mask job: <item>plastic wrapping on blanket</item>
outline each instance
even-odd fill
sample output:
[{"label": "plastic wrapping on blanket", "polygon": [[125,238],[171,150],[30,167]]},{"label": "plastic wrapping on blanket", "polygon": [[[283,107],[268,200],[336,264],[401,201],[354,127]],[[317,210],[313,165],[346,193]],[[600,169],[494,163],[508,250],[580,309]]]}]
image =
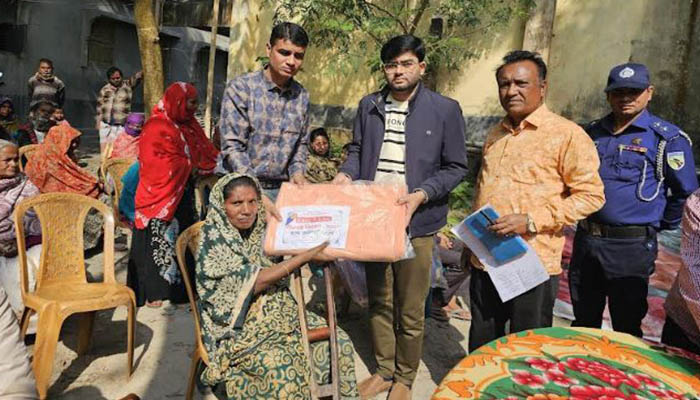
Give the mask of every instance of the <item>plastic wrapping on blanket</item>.
[{"label": "plastic wrapping on blanket", "polygon": [[[300,206],[348,206],[350,210],[347,237],[344,248],[334,248],[330,246],[324,250],[324,254],[332,257],[359,261],[382,262],[394,262],[406,256],[406,225],[407,207],[397,205],[397,200],[408,193],[405,185],[385,184],[362,181],[347,185],[319,184],[301,186],[285,183],[281,187],[276,203],[277,208],[282,212],[285,207]],[[289,255],[301,253],[305,248],[279,250],[277,232],[280,222],[271,217],[268,226],[265,241],[264,252],[269,255]]]},{"label": "plastic wrapping on blanket", "polygon": [[361,262],[346,260],[335,260],[333,268],[337,271],[341,278],[341,282],[354,302],[364,308],[368,308],[368,295],[365,271],[365,264]]}]

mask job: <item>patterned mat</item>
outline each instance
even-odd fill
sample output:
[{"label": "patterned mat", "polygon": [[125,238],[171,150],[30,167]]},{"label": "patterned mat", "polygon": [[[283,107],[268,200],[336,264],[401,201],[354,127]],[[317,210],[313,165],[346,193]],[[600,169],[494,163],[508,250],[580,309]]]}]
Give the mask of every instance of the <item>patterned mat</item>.
[{"label": "patterned mat", "polygon": [[567,328],[555,327],[520,332],[493,341],[478,349],[458,363],[445,377],[433,394],[432,400],[465,399],[506,399],[510,400],[617,399],[625,400],[660,399],[693,400],[700,392],[700,367],[697,356],[676,349],[653,345],[627,334],[584,328]]}]

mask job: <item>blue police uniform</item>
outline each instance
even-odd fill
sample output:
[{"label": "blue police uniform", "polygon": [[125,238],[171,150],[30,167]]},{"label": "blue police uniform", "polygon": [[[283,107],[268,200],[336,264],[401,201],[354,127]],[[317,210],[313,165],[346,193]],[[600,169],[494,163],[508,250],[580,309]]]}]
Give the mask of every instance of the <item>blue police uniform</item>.
[{"label": "blue police uniform", "polygon": [[[656,231],[663,229],[675,229],[680,223],[684,201],[698,186],[690,138],[676,126],[644,110],[624,131],[614,135],[614,119],[612,114],[590,124],[586,129],[596,145],[600,159],[599,173],[604,184],[606,201],[602,209],[580,222],[577,230],[569,273],[569,284],[575,318],[573,325],[600,328],[607,296],[613,329],[642,337],[641,322],[648,309],[647,300],[649,276],[653,273],[657,250]],[[624,64],[613,69],[607,85],[621,83],[617,87],[640,87],[635,85],[625,86],[624,75],[646,72],[646,82],[643,76],[640,85],[649,86],[646,68],[637,64]]]}]

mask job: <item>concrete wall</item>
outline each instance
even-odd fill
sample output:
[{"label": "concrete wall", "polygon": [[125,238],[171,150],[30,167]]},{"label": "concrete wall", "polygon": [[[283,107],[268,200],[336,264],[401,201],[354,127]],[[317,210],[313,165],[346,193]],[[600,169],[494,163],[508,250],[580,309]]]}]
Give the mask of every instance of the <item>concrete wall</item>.
[{"label": "concrete wall", "polygon": [[698,48],[689,49],[689,19],[696,2],[684,0],[641,0],[622,2],[614,0],[602,0],[587,2],[572,0],[558,0],[549,63],[551,72],[548,102],[552,107],[568,117],[580,121],[595,119],[608,112],[607,103],[603,92],[609,70],[612,66],[629,61],[644,63],[649,67],[656,92],[650,106],[652,111],[697,132],[699,127],[685,113],[682,106],[686,101],[686,78],[687,52],[698,53]]},{"label": "concrete wall", "polygon": [[[19,54],[0,51],[0,70],[5,74],[0,92],[13,98],[20,116],[26,115],[29,102],[26,85],[27,79],[36,71],[38,59],[45,57],[54,60],[55,74],[66,83],[66,117],[75,127],[89,129],[94,127],[96,96],[99,90],[106,82],[105,72],[109,66],[88,62],[88,42],[93,24],[107,19],[115,23],[114,36],[113,64],[119,67],[127,77],[138,71],[141,67],[136,30],[131,11],[123,2],[116,0],[98,0],[89,2],[65,0],[55,0],[47,2],[0,0],[0,21],[28,25],[23,53]],[[204,103],[206,80],[201,82],[197,65],[199,52],[209,47],[210,36],[208,32],[192,28],[167,28],[161,31],[161,45],[166,49],[166,84],[177,80],[193,82],[200,91],[200,103]],[[222,92],[226,76],[226,52],[229,38],[219,35],[217,44],[216,93]],[[134,92],[132,111],[143,111],[142,88],[141,84]],[[218,106],[214,111],[218,116]]]}]

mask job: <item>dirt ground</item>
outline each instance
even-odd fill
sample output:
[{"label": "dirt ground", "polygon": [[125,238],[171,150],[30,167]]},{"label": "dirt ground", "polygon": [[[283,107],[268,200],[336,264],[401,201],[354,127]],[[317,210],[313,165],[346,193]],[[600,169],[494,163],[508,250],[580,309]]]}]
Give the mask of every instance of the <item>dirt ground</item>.
[{"label": "dirt ground", "polygon": [[[192,316],[188,305],[173,306],[166,302],[161,308],[155,309],[144,307],[138,310],[136,328],[134,361],[136,369],[129,380],[126,374],[126,308],[99,312],[95,321],[91,349],[79,358],[76,353],[78,317],[70,317],[64,325],[56,352],[49,396],[53,399],[118,399],[130,393],[137,393],[143,400],[160,399],[184,399],[194,342],[194,332]],[[427,319],[423,355],[414,387],[413,399],[428,399],[438,384],[453,366],[466,355],[469,321],[451,319],[449,323]],[[355,305],[338,323],[349,335],[356,349],[355,358],[356,375],[359,382],[369,376],[374,367],[371,345],[367,333],[367,313]],[[83,141],[84,156],[89,168],[96,170],[95,144],[91,137],[86,137]],[[89,276],[96,280],[102,279],[102,254],[97,254],[87,260]],[[127,252],[117,252],[116,278],[121,282],[126,282]],[[195,399],[214,399],[213,394],[195,389]],[[312,289],[307,278],[306,285],[307,300]],[[382,400],[385,395],[376,397]],[[557,324],[566,323],[558,320]]]},{"label": "dirt ground", "polygon": [[[76,353],[78,319],[73,316],[65,323],[57,349],[49,398],[64,399],[117,399],[131,392],[138,394],[143,399],[179,399],[184,397],[190,365],[191,354],[194,349],[194,331],[189,305],[172,306],[166,302],[161,309],[142,308],[138,310],[135,343],[135,371],[131,379],[126,379],[126,307],[98,313],[93,334],[92,346],[86,355],[78,357]],[[452,319],[448,324],[428,318],[423,357],[414,388],[414,399],[427,399],[448,371],[465,355],[469,322]],[[340,327],[349,334],[356,350],[355,361],[357,379],[361,380],[369,376],[374,365],[367,330],[366,313],[358,307],[352,306],[349,315],[340,320]],[[101,274],[101,254],[89,260],[89,273],[98,280]],[[118,258],[125,257],[117,266],[117,278],[124,283],[126,279],[126,253],[118,253]],[[196,391],[196,399],[215,399],[213,395]],[[307,294],[312,293],[307,279],[305,289]]]}]

